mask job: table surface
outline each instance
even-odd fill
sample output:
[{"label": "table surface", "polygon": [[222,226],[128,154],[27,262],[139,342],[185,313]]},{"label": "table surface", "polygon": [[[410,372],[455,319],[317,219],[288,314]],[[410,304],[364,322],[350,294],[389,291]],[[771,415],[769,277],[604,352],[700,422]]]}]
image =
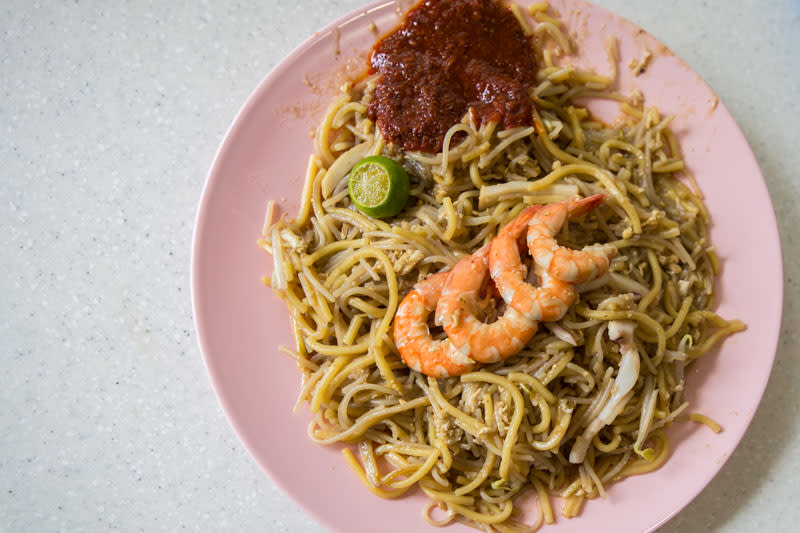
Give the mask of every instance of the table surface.
[{"label": "table surface", "polygon": [[[189,277],[191,241],[196,208],[208,168],[225,132],[245,98],[278,60],[324,24],[362,5],[362,0],[293,3],[274,0],[218,2],[34,2],[11,0],[0,7],[0,229],[0,348],[0,531],[263,531],[320,532],[325,530],[279,491],[243,449],[217,402],[200,355],[192,318]],[[630,19],[658,37],[710,83],[740,125],[761,166],[774,203],[782,236],[786,293],[782,331],[775,367],[762,403],[739,448],[703,493],[660,531],[750,532],[762,527],[775,532],[797,531],[800,511],[795,499],[800,492],[800,363],[795,354],[800,328],[800,310],[796,305],[800,248],[795,232],[800,225],[797,128],[800,87],[800,5],[798,1],[599,0],[600,4]]]}]

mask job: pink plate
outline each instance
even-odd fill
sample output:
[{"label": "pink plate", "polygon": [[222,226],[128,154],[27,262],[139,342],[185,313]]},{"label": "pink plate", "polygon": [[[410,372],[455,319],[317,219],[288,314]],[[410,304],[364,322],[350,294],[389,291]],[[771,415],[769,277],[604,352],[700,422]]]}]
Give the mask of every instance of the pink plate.
[{"label": "pink plate", "polygon": [[[257,246],[268,199],[278,200],[282,211],[292,215],[298,210],[303,176],[312,145],[311,134],[342,81],[362,71],[375,36],[371,23],[384,33],[399,23],[397,2],[376,2],[331,24],[296,49],[263,80],[238,114],[219,151],[207,180],[198,211],[193,244],[192,295],[199,341],[213,385],[235,430],[254,458],[291,497],[327,529],[342,532],[381,532],[434,531],[420,516],[424,497],[418,494],[391,502],[370,495],[345,464],[337,447],[316,446],[307,437],[308,412],[291,412],[301,383],[295,363],[277,350],[278,344],[293,345],[286,307],[259,280],[271,272],[271,258]],[[690,502],[727,461],[751,421],[768,379],[777,346],[782,305],[782,262],[776,222],[764,180],[744,137],[721,102],[699,76],[657,40],[625,19],[580,0],[553,0],[581,50],[580,62],[604,74],[609,68],[604,51],[607,37],[616,35],[620,46],[620,87],[624,93],[637,88],[665,114],[675,114],[674,129],[679,135],[687,162],[704,191],[713,222],[711,236],[724,268],[718,284],[718,313],[745,321],[747,330],[726,340],[722,347],[703,357],[688,376],[691,410],[708,414],[725,428],[719,435],[698,424],[678,424],[669,431],[673,450],[669,461],[656,473],[631,478],[611,487],[607,499],[587,502],[579,519],[560,520],[545,532],[592,531],[642,532],[654,530]],[[654,56],[645,73],[635,78],[625,66],[648,49]],[[449,531],[473,531],[455,525]],[[409,2],[400,2],[400,11],[409,7]]]}]

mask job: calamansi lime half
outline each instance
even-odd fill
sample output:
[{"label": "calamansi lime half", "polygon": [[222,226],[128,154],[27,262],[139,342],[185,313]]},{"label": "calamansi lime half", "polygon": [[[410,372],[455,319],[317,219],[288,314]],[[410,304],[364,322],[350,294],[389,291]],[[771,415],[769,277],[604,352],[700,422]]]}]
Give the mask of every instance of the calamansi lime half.
[{"label": "calamansi lime half", "polygon": [[383,218],[394,216],[402,210],[408,199],[410,186],[407,172],[399,163],[385,156],[371,156],[363,159],[356,164],[351,171],[348,180],[348,188],[349,196],[360,211],[372,217]]}]

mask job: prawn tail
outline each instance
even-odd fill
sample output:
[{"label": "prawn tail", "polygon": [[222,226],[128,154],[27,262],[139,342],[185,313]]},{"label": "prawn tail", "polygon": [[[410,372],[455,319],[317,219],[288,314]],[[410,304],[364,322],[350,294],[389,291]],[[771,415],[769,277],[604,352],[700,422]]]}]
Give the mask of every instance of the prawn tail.
[{"label": "prawn tail", "polygon": [[605,200],[606,194],[600,193],[587,197],[578,199],[566,200],[566,206],[570,216],[579,216],[587,213],[603,202]]}]

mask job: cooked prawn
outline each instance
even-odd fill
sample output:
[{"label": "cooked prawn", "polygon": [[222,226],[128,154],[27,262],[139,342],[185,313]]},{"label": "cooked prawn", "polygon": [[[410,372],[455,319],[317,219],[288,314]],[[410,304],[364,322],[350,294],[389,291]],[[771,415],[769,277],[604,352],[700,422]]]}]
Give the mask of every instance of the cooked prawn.
[{"label": "cooked prawn", "polygon": [[474,253],[461,259],[452,269],[441,295],[436,312],[436,323],[442,326],[455,346],[461,347],[473,359],[482,363],[493,363],[507,358],[519,352],[535,334],[539,324],[508,306],[496,321],[486,324],[475,315],[482,303],[481,292],[489,278],[488,256],[490,247],[486,245]]},{"label": "cooked prawn", "polygon": [[530,220],[527,236],[527,242],[531,255],[538,266],[556,279],[571,283],[585,283],[602,275],[608,270],[610,258],[616,254],[616,248],[610,245],[597,245],[585,247],[581,250],[574,250],[560,246],[556,241],[555,236],[569,217],[585,214],[604,200],[605,195],[599,194],[581,199],[572,199],[561,202],[549,204],[537,212]]},{"label": "cooked prawn", "polygon": [[395,314],[393,330],[395,344],[404,362],[415,371],[437,378],[461,375],[473,369],[475,362],[463,351],[458,349],[450,339],[438,340],[433,339],[427,324],[428,317],[435,310],[449,272],[441,272],[429,276],[416,284],[400,303]]},{"label": "cooked prawn", "polygon": [[518,216],[502,229],[492,242],[489,257],[489,266],[491,275],[501,296],[507,305],[531,320],[545,322],[552,322],[560,319],[574,302],[576,294],[572,284],[554,278],[542,269],[538,269],[534,272],[539,276],[540,286],[534,286],[526,281],[527,270],[521,259],[518,242],[528,228],[529,223],[541,208],[540,206],[532,206],[522,211]]}]

